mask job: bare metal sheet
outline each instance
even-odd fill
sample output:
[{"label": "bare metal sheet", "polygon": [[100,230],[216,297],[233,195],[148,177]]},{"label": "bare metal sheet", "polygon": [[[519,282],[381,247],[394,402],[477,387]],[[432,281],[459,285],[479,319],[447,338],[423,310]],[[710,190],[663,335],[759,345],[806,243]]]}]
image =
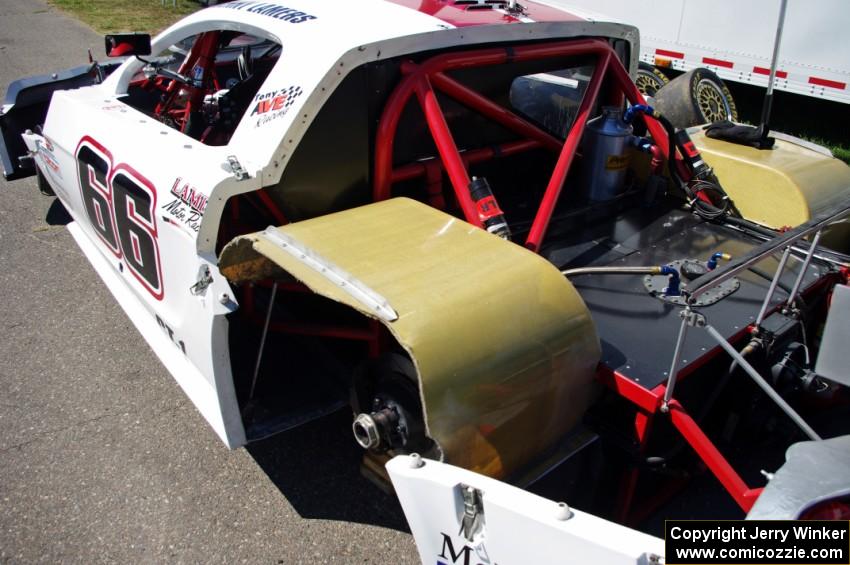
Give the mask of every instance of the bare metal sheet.
[{"label": "bare metal sheet", "polygon": [[850,343],[850,287],[843,285],[835,285],[834,290],[819,352],[816,365],[816,372],[820,375],[846,386],[850,386],[850,365],[847,358],[847,348]]}]

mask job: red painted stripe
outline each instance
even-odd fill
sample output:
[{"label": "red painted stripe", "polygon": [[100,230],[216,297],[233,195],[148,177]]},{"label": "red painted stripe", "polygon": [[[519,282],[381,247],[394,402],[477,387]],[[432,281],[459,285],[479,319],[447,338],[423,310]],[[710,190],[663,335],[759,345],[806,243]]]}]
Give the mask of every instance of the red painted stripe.
[{"label": "red painted stripe", "polygon": [[703,57],[702,62],[706,64],[713,65],[721,67],[730,68],[734,68],[734,63],[729,61],[722,60],[708,57]]},{"label": "red painted stripe", "polygon": [[683,52],[678,52],[661,49],[656,49],[655,54],[657,55],[675,58],[684,59],[685,55]]},{"label": "red painted stripe", "polygon": [[[432,16],[457,27],[485,25],[510,24],[520,22],[521,20],[496,9],[470,9],[468,4],[457,4],[453,1],[439,0],[388,0],[391,2],[423,13]],[[551,22],[584,21],[584,19],[564,10],[536,3],[531,0],[527,0],[523,5],[526,10],[527,17],[537,22]]]},{"label": "red painted stripe", "polygon": [[808,81],[810,84],[827,87],[839,89],[846,89],[846,83],[815,77],[809,77]]},{"label": "red painted stripe", "polygon": [[[753,73],[769,76],[770,72],[769,68],[755,66],[753,69]],[[786,71],[777,70],[775,77],[784,79],[787,78],[788,74]]]}]

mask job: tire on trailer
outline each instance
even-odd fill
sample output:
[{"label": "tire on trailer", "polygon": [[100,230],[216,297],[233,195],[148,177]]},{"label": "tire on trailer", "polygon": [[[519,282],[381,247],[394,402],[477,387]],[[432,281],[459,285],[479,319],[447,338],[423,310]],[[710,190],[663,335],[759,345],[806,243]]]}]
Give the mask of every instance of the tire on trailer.
[{"label": "tire on trailer", "polygon": [[711,70],[704,68],[696,68],[672,80],[658,92],[654,98],[654,107],[679,129],[722,120],[738,121],[737,108],[730,92],[721,79]]},{"label": "tire on trailer", "polygon": [[640,62],[635,81],[638,90],[645,96],[654,98],[659,90],[670,82],[670,79],[656,67],[647,63]]}]

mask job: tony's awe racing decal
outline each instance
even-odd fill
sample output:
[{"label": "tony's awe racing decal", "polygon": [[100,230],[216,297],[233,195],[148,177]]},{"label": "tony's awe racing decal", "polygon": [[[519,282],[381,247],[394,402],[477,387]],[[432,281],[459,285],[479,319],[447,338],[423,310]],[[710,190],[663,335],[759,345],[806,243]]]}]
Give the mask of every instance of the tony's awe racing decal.
[{"label": "tony's awe racing decal", "polygon": [[287,88],[264,93],[259,93],[254,97],[253,106],[250,115],[251,118],[258,117],[254,127],[262,126],[267,123],[284,116],[288,111],[295,101],[303,92],[300,86],[291,86]]},{"label": "tony's awe racing decal", "polygon": [[295,24],[317,19],[317,17],[295,9],[285,7],[280,5],[254,1],[234,1],[222,5],[221,7],[231,9],[242,10],[267,16],[280,20]]},{"label": "tony's awe racing decal", "polygon": [[156,200],[156,191],[153,184],[127,164],[114,164],[111,153],[94,139],[85,135],[77,146],[76,157],[78,178],[83,204],[92,227],[106,247],[118,258],[123,259],[132,274],[148,292],[158,300],[163,298],[162,274],[155,214]]}]

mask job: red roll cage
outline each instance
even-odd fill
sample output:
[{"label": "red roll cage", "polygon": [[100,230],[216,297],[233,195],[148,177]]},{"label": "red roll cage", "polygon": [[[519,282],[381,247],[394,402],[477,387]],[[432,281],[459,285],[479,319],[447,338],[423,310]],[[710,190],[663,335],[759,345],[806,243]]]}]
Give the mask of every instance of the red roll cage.
[{"label": "red roll cage", "polygon": [[[436,164],[446,171],[466,221],[481,228],[482,221],[470,196],[467,165],[500,156],[507,156],[537,148],[545,148],[559,155],[525,242],[526,247],[536,252],[540,248],[591,112],[600,94],[604,80],[610,78],[611,86],[606,94],[608,103],[621,104],[624,96],[632,105],[646,103],[611,47],[606,41],[599,39],[579,39],[534,45],[490,48],[438,55],[421,63],[405,62],[401,68],[404,77],[389,97],[380,119],[376,135],[373,198],[377,201],[390,198],[392,183],[424,175],[431,176],[430,164],[419,162],[393,168],[393,144],[401,114],[411,97],[415,95],[423,112],[440,157]],[[447,75],[447,71],[577,55],[592,55],[596,57],[596,66],[569,133],[563,142],[503,106],[497,104]],[[524,138],[499,145],[498,149],[488,148],[471,150],[460,154],[436,95],[437,90]],[[662,154],[668,151],[667,135],[656,119],[648,118],[645,123]]]}]

